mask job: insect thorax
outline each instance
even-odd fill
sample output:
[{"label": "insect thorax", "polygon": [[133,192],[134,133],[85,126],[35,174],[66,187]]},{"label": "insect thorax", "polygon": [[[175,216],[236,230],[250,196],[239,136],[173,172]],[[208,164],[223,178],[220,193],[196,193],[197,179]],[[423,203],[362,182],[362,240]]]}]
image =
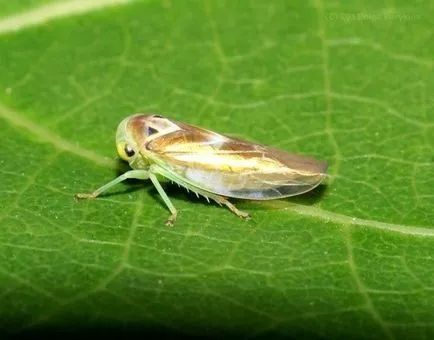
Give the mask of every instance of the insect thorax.
[{"label": "insect thorax", "polygon": [[150,158],[147,157],[141,153],[139,153],[134,159],[129,162],[130,167],[133,169],[141,170],[145,170],[149,169],[150,165],[153,163]]}]

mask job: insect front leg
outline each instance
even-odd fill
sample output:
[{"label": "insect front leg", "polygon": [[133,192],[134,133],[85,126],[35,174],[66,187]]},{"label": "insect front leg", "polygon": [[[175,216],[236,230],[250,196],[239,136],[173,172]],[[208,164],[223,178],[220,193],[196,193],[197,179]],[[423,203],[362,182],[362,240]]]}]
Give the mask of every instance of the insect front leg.
[{"label": "insect front leg", "polygon": [[164,191],[154,173],[150,171],[146,170],[130,170],[113,180],[90,193],[79,193],[74,195],[74,199],[93,199],[114,186],[125,180],[130,179],[138,179],[142,180],[151,179],[152,183],[153,183],[164,202],[170,211],[171,215],[165,225],[173,225],[176,219],[177,215],[177,211],[169,199],[167,195]]},{"label": "insect front leg", "polygon": [[144,180],[149,178],[149,171],[145,170],[131,170],[123,174],[106,184],[97,189],[91,193],[78,193],[74,195],[74,199],[91,199],[95,198],[101,194],[109,189],[125,180],[130,179],[139,179]]}]

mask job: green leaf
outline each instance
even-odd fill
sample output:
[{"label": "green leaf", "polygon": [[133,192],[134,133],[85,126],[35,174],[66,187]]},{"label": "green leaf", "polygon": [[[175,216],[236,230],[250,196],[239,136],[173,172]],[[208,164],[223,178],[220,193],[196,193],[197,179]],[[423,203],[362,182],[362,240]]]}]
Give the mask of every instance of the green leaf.
[{"label": "green leaf", "polygon": [[[19,1],[0,1],[0,109],[2,144],[0,154],[1,188],[0,205],[0,327],[8,331],[103,329],[259,336],[263,335],[336,338],[432,338],[434,334],[434,227],[434,146],[432,8],[427,2],[381,2],[226,1]],[[97,200],[75,202],[72,194],[91,191],[125,171],[117,162],[114,140],[116,127],[123,118],[137,112],[158,112],[171,118],[329,161],[330,177],[320,189],[293,199],[264,202],[235,202],[240,209],[250,212],[254,218],[246,223],[225,209],[170,185],[164,186],[180,214],[173,229],[164,225],[169,213],[151,183],[135,181],[121,184]]]}]

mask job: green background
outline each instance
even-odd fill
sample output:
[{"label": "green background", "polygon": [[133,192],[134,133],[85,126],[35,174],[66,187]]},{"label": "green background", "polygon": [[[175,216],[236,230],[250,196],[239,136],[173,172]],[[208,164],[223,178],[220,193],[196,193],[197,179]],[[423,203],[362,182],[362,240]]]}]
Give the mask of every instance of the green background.
[{"label": "green background", "polygon": [[[1,26],[7,16],[27,13],[55,1],[23,1],[19,3],[0,0],[0,83],[1,150],[0,155],[0,328],[7,331],[107,329],[256,337],[264,335],[327,338],[428,339],[434,336],[434,154],[433,5],[428,1],[333,1],[136,1],[58,18],[10,33]],[[92,190],[120,174],[113,138],[119,121],[136,112],[157,112],[178,120],[328,161],[330,178],[318,190],[296,198],[263,203],[237,202],[239,208],[251,212],[254,219],[246,223],[224,209],[170,185],[165,188],[180,213],[174,228],[164,226],[169,213],[149,182],[123,183],[98,200],[75,202],[72,194]]]}]

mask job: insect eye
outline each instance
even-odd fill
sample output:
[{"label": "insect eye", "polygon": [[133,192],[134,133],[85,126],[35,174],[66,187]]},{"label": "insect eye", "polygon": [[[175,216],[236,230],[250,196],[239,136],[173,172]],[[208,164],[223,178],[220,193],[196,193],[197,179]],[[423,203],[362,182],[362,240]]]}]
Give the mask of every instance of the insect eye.
[{"label": "insect eye", "polygon": [[135,153],[135,152],[127,143],[124,148],[125,155],[129,157],[133,157]]},{"label": "insect eye", "polygon": [[156,133],[158,133],[158,129],[157,131],[156,129],[149,126],[147,129],[147,135],[150,136]]}]

